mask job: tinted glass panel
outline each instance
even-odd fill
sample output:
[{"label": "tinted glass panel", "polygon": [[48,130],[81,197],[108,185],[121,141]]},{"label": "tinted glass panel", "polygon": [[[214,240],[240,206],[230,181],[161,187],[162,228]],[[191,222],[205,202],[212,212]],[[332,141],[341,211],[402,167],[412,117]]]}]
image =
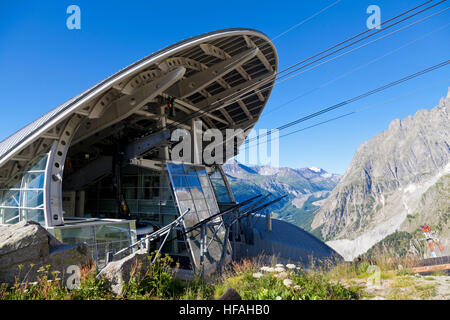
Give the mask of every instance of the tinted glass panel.
[{"label": "tinted glass panel", "polygon": [[[185,212],[189,207],[190,211],[184,218],[183,222],[185,230],[189,229],[200,222],[219,212],[217,201],[212,190],[212,187],[205,169],[203,166],[184,164],[177,164],[168,162],[167,166],[171,180],[176,199],[180,212]],[[205,272],[215,269],[215,263],[218,263],[222,257],[222,251],[228,257],[231,253],[231,248],[228,239],[225,238],[225,230],[221,223],[223,218],[219,217],[204,226],[203,232],[207,234],[207,241],[208,247],[201,263],[200,251],[201,229],[198,228],[188,234],[187,239],[194,265],[197,270],[201,270],[202,265]]]}]

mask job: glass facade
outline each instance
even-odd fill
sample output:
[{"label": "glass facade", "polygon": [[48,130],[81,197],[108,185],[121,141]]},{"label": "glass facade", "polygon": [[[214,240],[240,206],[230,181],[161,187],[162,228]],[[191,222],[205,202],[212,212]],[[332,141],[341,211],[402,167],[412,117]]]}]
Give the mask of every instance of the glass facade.
[{"label": "glass facade", "polygon": [[48,154],[45,153],[29,163],[28,168],[18,174],[12,185],[8,188],[0,189],[0,224],[14,224],[23,220],[31,220],[39,223],[45,227],[44,202],[44,188],[45,176]]},{"label": "glass facade", "polygon": [[228,203],[231,202],[228,191],[222,176],[219,171],[220,170],[216,170],[213,174],[210,175],[210,179],[215,191],[218,201],[219,202],[224,202]]},{"label": "glass facade", "polygon": [[68,225],[54,228],[49,230],[53,233],[56,238],[66,244],[75,244],[85,242],[88,246],[93,259],[96,260],[98,267],[101,268],[105,265],[107,252],[112,252],[114,253],[129,246],[136,241],[135,229],[135,225],[134,221],[122,221],[118,222],[106,221],[100,221],[91,223],[87,222],[83,222],[83,225]]},{"label": "glass facade", "polygon": [[[124,168],[122,172],[122,193],[125,198],[130,211],[131,217],[138,222],[138,229],[140,225],[152,225],[157,229],[169,224],[175,220],[178,216],[178,212],[173,198],[169,180],[167,173],[131,165]],[[114,192],[112,178],[109,176],[102,179],[88,188],[86,192],[85,217],[90,217],[109,218],[114,217],[117,211],[117,203]],[[181,229],[174,231],[169,237],[172,241],[167,242],[162,251],[164,253],[187,255],[184,239],[181,235]]]},{"label": "glass facade", "polygon": [[[167,162],[167,166],[178,206],[181,213],[189,209],[191,210],[184,216],[183,223],[186,230],[195,225],[199,222],[215,214],[219,213],[219,207],[208,175],[205,169],[205,167],[187,164],[180,164]],[[206,244],[207,248],[202,260],[200,252],[202,234],[201,227],[191,232],[186,236],[190,247],[194,265],[197,269],[204,268],[209,269],[214,263],[218,263],[222,257],[222,252],[231,253],[231,248],[225,236],[225,229],[223,225],[221,217],[218,217],[207,224],[203,234],[207,240]]]},{"label": "glass facade", "polygon": [[[130,209],[132,217],[144,221],[148,221],[158,226],[164,226],[163,215],[177,216],[177,212],[171,192],[167,174],[135,166],[128,166],[123,170],[122,183],[122,192]],[[85,217],[102,217],[100,218],[114,217],[117,211],[117,203],[114,192],[112,179],[110,175],[90,187],[86,191],[86,196]]]}]

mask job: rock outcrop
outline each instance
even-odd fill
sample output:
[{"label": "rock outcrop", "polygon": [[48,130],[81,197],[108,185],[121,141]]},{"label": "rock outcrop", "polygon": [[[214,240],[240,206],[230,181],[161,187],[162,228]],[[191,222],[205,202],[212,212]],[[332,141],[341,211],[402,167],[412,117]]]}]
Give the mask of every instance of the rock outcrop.
[{"label": "rock outcrop", "polygon": [[[412,117],[410,116],[402,120],[394,119],[387,130],[360,145],[348,169],[339,183],[326,200],[312,222],[312,228],[320,231],[324,239],[331,240],[328,244],[349,260],[366,251],[376,243],[397,230],[406,229],[405,222],[408,218],[424,214],[428,215],[416,220],[433,222],[435,216],[450,213],[448,202],[439,200],[441,204],[437,205],[435,200],[423,199],[423,195],[437,183],[445,184],[448,179],[441,180],[450,173],[450,91],[446,98],[442,98],[438,106],[430,110],[420,110]],[[444,195],[448,185],[439,187],[439,192]],[[449,227],[442,225],[443,230]]]},{"label": "rock outcrop", "polygon": [[76,265],[81,266],[91,262],[88,248],[86,244],[72,245],[63,244],[50,234],[47,230],[37,223],[30,221],[23,221],[13,225],[6,225],[0,226],[0,283],[6,283],[13,284],[16,280],[34,282],[39,275],[38,270],[42,267],[50,266],[49,272],[58,271],[60,279],[65,280],[66,276],[71,276],[66,272],[69,265]]},{"label": "rock outcrop", "polygon": [[147,250],[141,249],[119,260],[110,262],[102,269],[98,275],[99,278],[106,279],[110,288],[109,288],[115,295],[123,295],[124,285],[128,283],[132,275],[138,278],[144,275],[147,270],[149,269],[151,264]]}]

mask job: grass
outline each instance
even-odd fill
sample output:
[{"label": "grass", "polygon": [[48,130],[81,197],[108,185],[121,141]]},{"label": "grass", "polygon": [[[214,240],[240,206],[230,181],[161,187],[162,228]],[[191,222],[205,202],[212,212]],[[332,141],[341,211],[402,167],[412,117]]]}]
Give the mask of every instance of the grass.
[{"label": "grass", "polygon": [[[345,300],[368,299],[380,296],[390,299],[430,299],[436,297],[437,291],[436,275],[423,277],[413,274],[411,270],[411,258],[404,257],[372,256],[371,260],[362,260],[350,263],[346,262],[318,264],[312,262],[306,271],[300,267],[292,268],[284,268],[284,271],[267,270],[268,265],[273,267],[276,263],[276,258],[259,257],[229,264],[223,271],[207,281],[197,277],[191,281],[182,281],[174,277],[173,261],[168,255],[157,259],[156,263],[145,269],[141,265],[137,265],[130,271],[130,280],[123,286],[122,295],[116,295],[111,291],[111,287],[107,280],[98,278],[95,266],[82,267],[80,288],[71,290],[67,289],[60,278],[60,274],[49,272],[50,266],[41,269],[37,282],[17,282],[12,286],[0,285],[0,299],[11,300],[139,300],[163,299],[170,300],[206,300],[217,299],[229,288],[235,289],[244,300]],[[372,281],[376,275],[379,281]]]},{"label": "grass", "polygon": [[318,272],[307,272],[303,270],[286,270],[284,277],[291,280],[292,284],[288,286],[283,282],[284,278],[277,277],[276,273],[266,272],[260,278],[253,275],[258,272],[262,264],[256,260],[245,260],[239,263],[234,262],[220,275],[211,280],[207,281],[197,278],[191,281],[182,281],[174,277],[174,272],[171,267],[172,261],[170,257],[166,256],[158,259],[156,263],[142,273],[140,264],[132,269],[129,282],[124,285],[121,295],[115,295],[110,289],[109,283],[105,280],[98,278],[95,266],[86,266],[82,268],[80,288],[69,290],[62,282],[57,273],[49,273],[50,265],[42,269],[37,282],[17,282],[11,286],[4,285],[0,286],[0,299],[7,300],[103,300],[107,299],[130,300],[172,299],[185,300],[194,300],[217,299],[228,288],[235,288],[244,300],[273,300],[277,299],[296,300],[315,300],[322,299],[341,300],[358,299],[360,294],[355,290],[349,289],[338,283],[333,283],[327,274]]}]

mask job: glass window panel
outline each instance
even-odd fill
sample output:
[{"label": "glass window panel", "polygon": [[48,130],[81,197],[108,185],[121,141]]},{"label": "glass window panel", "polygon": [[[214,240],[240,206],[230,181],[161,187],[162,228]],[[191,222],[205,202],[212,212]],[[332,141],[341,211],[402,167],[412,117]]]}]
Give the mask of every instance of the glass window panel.
[{"label": "glass window panel", "polygon": [[203,199],[195,199],[194,201],[195,207],[197,211],[208,211],[208,208],[205,200]]},{"label": "glass window panel", "polygon": [[184,175],[184,169],[182,165],[180,164],[171,163],[167,163],[167,165],[169,168],[170,172],[174,175]]},{"label": "glass window panel", "polygon": [[202,189],[200,188],[190,188],[190,192],[192,195],[193,199],[204,199],[204,195]]},{"label": "glass window panel", "polygon": [[160,186],[160,177],[158,176],[143,176],[143,187],[147,188],[158,187]]},{"label": "glass window panel", "polygon": [[[189,207],[192,209],[192,202],[189,198],[189,196],[193,199],[195,206],[193,207],[195,211],[195,216],[192,211],[184,217],[183,224],[185,229],[188,229],[199,222],[220,211],[213,191],[204,167],[185,164],[183,165],[185,173],[189,183],[193,185],[200,185],[199,187],[191,188],[187,188],[179,182],[180,178],[179,172],[180,165],[175,165],[171,163],[167,163],[169,174],[173,184],[173,187],[180,212]],[[231,254],[231,247],[227,239],[225,239],[223,228],[219,229],[217,235],[215,231],[219,226],[212,227],[208,224],[207,232],[208,236],[208,244],[211,238],[212,241],[204,258],[203,265],[206,269],[211,268],[212,264],[217,263],[220,259],[224,249],[227,255]],[[195,267],[198,268],[203,267],[200,263],[200,227],[187,235],[187,239]],[[214,220],[220,223],[223,219],[219,217]],[[172,170],[172,168],[176,169],[177,175]]]},{"label": "glass window panel", "polygon": [[113,188],[111,184],[110,187],[106,187],[102,188],[99,189],[99,198],[106,199],[114,199],[115,197],[115,193]]},{"label": "glass window panel", "polygon": [[128,222],[123,224],[117,224],[99,225],[95,227],[95,231],[96,239],[97,243],[105,242],[118,241],[128,241],[130,237],[130,231]]},{"label": "glass window panel", "polygon": [[172,193],[170,189],[166,188],[161,188],[160,191],[160,200],[171,200],[173,201]]},{"label": "glass window panel", "polygon": [[177,215],[177,212],[175,204],[172,202],[161,202],[160,207],[160,212],[163,214],[173,214]]},{"label": "glass window panel", "polygon": [[163,188],[170,188],[170,184],[168,175],[166,174],[164,174],[160,176],[160,187]]},{"label": "glass window panel", "polygon": [[[200,220],[200,221],[206,219],[210,216],[209,213],[210,212],[206,209],[199,210],[199,208],[197,212],[197,213]],[[206,203],[205,204],[206,206]]]},{"label": "glass window panel", "polygon": [[142,213],[159,213],[159,202],[157,202],[149,200],[140,200],[139,203],[139,212]]},{"label": "glass window panel", "polygon": [[207,198],[206,201],[208,205],[210,212],[211,210],[211,215],[218,213],[220,211],[217,203],[215,199],[211,198]]},{"label": "glass window panel", "polygon": [[138,176],[124,176],[121,182],[122,182],[122,187],[125,188],[137,188],[138,186]]},{"label": "glass window panel", "polygon": [[99,209],[100,213],[115,213],[118,209],[116,200],[100,199],[98,202]]},{"label": "glass window panel", "polygon": [[178,200],[182,201],[185,200],[192,200],[192,197],[190,192],[188,188],[179,188],[175,190]]},{"label": "glass window panel", "polygon": [[61,235],[63,244],[64,243],[70,244],[74,244],[78,243],[85,242],[90,245],[95,244],[94,237],[94,231],[92,226],[83,226],[85,227],[73,228],[65,228],[61,229]]},{"label": "glass window panel", "polygon": [[[124,198],[127,199],[138,199],[138,195],[137,197],[138,192],[138,188],[123,188],[122,190]],[[112,199],[116,197],[113,194],[113,197],[103,197],[107,199]]]},{"label": "glass window panel", "polygon": [[188,209],[190,209],[190,212],[195,212],[195,208],[194,203],[192,200],[185,200],[183,201],[179,201],[180,210],[181,212],[185,212]]},{"label": "glass window panel", "polygon": [[32,167],[30,171],[45,170],[48,156],[48,154],[45,154],[41,160],[40,160]]},{"label": "glass window panel", "polygon": [[201,185],[203,188],[208,187],[209,187],[208,177],[206,176],[200,176],[199,178]]},{"label": "glass window panel", "polygon": [[43,205],[43,192],[42,190],[38,190],[36,191],[23,191],[22,196],[22,206],[24,207],[31,208],[35,208],[42,207]]},{"label": "glass window panel", "polygon": [[34,210],[28,209],[21,209],[21,211],[22,219],[29,220],[31,220],[39,223],[42,225],[46,224],[45,223],[44,210],[42,209],[32,209]]},{"label": "glass window panel", "polygon": [[178,188],[183,187],[188,187],[188,185],[186,181],[186,177],[184,176],[173,176],[173,180],[174,186]]},{"label": "glass window panel", "polygon": [[20,217],[19,214],[19,209],[17,208],[0,208],[0,222],[4,224],[14,224],[18,222],[19,222]]},{"label": "glass window panel", "polygon": [[139,200],[127,199],[127,201],[126,202],[131,213],[136,213],[140,210],[138,208],[139,204]]},{"label": "glass window panel", "polygon": [[197,173],[199,177],[203,177],[203,176],[207,177],[208,176],[206,170],[206,169],[200,167],[199,169],[198,167]]},{"label": "glass window panel", "polygon": [[200,182],[197,176],[187,176],[188,183],[190,187],[200,187]]},{"label": "glass window panel", "polygon": [[196,166],[188,165],[185,164],[184,167],[184,171],[186,175],[193,176],[197,176],[197,171],[195,167]]},{"label": "glass window panel", "polygon": [[204,189],[203,187],[203,192],[205,196],[205,198],[214,198],[214,195],[211,189],[212,188],[206,187]]},{"label": "glass window panel", "polygon": [[44,183],[45,175],[42,171],[41,173],[37,172],[39,173],[28,173],[24,174],[22,189],[30,189],[41,188],[41,190],[44,186]]},{"label": "glass window panel", "polygon": [[9,191],[4,191],[4,194],[1,200],[1,205],[4,206],[18,207],[19,206],[20,198],[20,190],[13,190]]}]

